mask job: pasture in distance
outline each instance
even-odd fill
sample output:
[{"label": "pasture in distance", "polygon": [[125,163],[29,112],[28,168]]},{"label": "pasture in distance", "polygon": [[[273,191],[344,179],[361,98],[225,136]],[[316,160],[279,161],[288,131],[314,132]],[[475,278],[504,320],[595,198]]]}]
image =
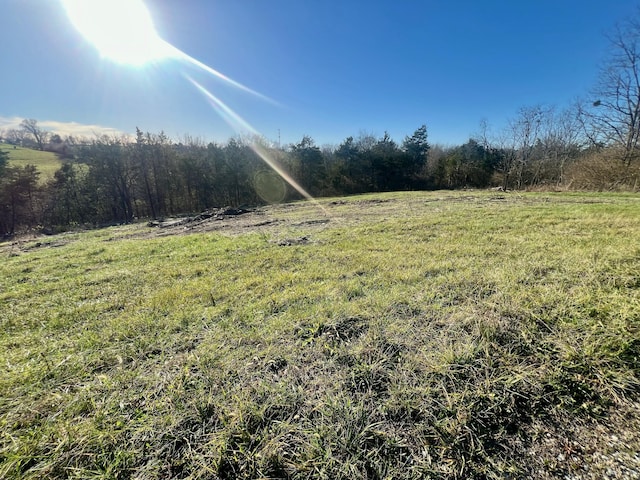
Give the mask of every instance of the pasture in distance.
[{"label": "pasture in distance", "polygon": [[459,192],[380,194],[321,200],[265,207],[238,217],[181,222],[162,228],[139,224],[0,243],[0,478],[323,478],[327,479],[460,478],[640,478],[640,197],[629,194]]},{"label": "pasture in distance", "polygon": [[62,163],[58,156],[52,152],[41,151],[17,146],[14,148],[12,145],[0,143],[0,150],[7,152],[9,155],[9,160],[8,164],[13,166],[24,167],[27,165],[35,165],[40,173],[40,181],[42,182],[53,178],[55,172],[61,167]]}]

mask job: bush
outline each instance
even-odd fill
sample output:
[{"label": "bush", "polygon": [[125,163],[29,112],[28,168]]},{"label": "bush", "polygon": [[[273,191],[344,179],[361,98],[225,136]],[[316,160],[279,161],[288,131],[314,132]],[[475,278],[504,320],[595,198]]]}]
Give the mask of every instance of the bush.
[{"label": "bush", "polygon": [[598,191],[623,191],[627,190],[638,191],[640,187],[640,161],[636,160],[627,165],[623,162],[621,154],[614,150],[603,150],[605,151],[590,153],[573,163],[569,168],[567,174],[568,186],[574,189]]}]

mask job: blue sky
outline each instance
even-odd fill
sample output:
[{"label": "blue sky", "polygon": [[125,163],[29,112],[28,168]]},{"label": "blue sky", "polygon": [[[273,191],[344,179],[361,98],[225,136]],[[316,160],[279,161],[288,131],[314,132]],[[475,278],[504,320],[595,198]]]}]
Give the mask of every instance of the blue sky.
[{"label": "blue sky", "polygon": [[155,133],[163,130],[176,140],[187,134],[207,140],[225,141],[234,133],[182,74],[188,73],[270,140],[291,143],[308,134],[320,145],[340,143],[346,136],[370,133],[380,136],[387,130],[398,142],[426,123],[431,143],[460,144],[476,133],[483,118],[496,130],[522,106],[541,104],[563,106],[588,93],[608,49],[604,35],[619,21],[638,12],[637,2],[624,0],[385,0],[145,0],[161,37],[186,53],[247,86],[277,101],[278,106],[247,94],[178,61],[170,60],[143,67],[124,66],[105,59],[73,28],[58,0],[0,0],[3,21],[0,30],[0,130],[21,117],[35,118],[52,129],[73,124],[84,133],[103,127],[132,133],[136,126]]}]

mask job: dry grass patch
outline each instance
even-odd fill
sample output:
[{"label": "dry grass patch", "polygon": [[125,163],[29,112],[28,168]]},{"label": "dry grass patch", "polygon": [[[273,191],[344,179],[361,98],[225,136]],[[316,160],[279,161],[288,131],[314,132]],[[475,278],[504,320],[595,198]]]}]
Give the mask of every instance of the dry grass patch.
[{"label": "dry grass patch", "polygon": [[[529,194],[517,195],[482,192],[390,193],[325,200],[323,210],[305,202],[256,211],[255,215],[271,221],[250,229],[251,216],[228,220],[222,235],[218,223],[174,236],[140,225],[0,245],[0,323],[0,365],[0,476],[8,478],[433,478],[601,478],[611,472],[631,478],[637,473],[640,334],[640,230],[638,198],[630,195]],[[304,237],[309,241],[288,243],[281,240]]]}]

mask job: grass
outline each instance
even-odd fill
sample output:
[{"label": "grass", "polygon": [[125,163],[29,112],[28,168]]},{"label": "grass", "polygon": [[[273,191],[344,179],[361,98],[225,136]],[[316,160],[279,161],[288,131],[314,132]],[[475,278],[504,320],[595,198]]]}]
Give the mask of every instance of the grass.
[{"label": "grass", "polygon": [[[495,194],[483,192],[437,192],[372,195],[323,201],[328,217],[308,202],[272,208],[264,214],[283,220],[276,229],[229,235],[213,233],[147,238],[148,227],[138,225],[60,235],[0,247],[0,478],[329,478],[602,478],[612,469],[622,476],[639,472],[634,453],[639,451],[640,285],[640,201],[637,196],[610,194]],[[301,220],[316,217],[330,220],[313,228]],[[303,235],[309,240],[298,244],[278,241]]]},{"label": "grass", "polygon": [[13,148],[13,146],[4,144],[0,144],[0,150],[8,152],[9,156],[9,165],[23,167],[29,164],[35,165],[41,174],[40,181],[43,182],[53,178],[55,172],[60,168],[62,164],[59,158],[55,153],[36,150],[20,147]]}]

